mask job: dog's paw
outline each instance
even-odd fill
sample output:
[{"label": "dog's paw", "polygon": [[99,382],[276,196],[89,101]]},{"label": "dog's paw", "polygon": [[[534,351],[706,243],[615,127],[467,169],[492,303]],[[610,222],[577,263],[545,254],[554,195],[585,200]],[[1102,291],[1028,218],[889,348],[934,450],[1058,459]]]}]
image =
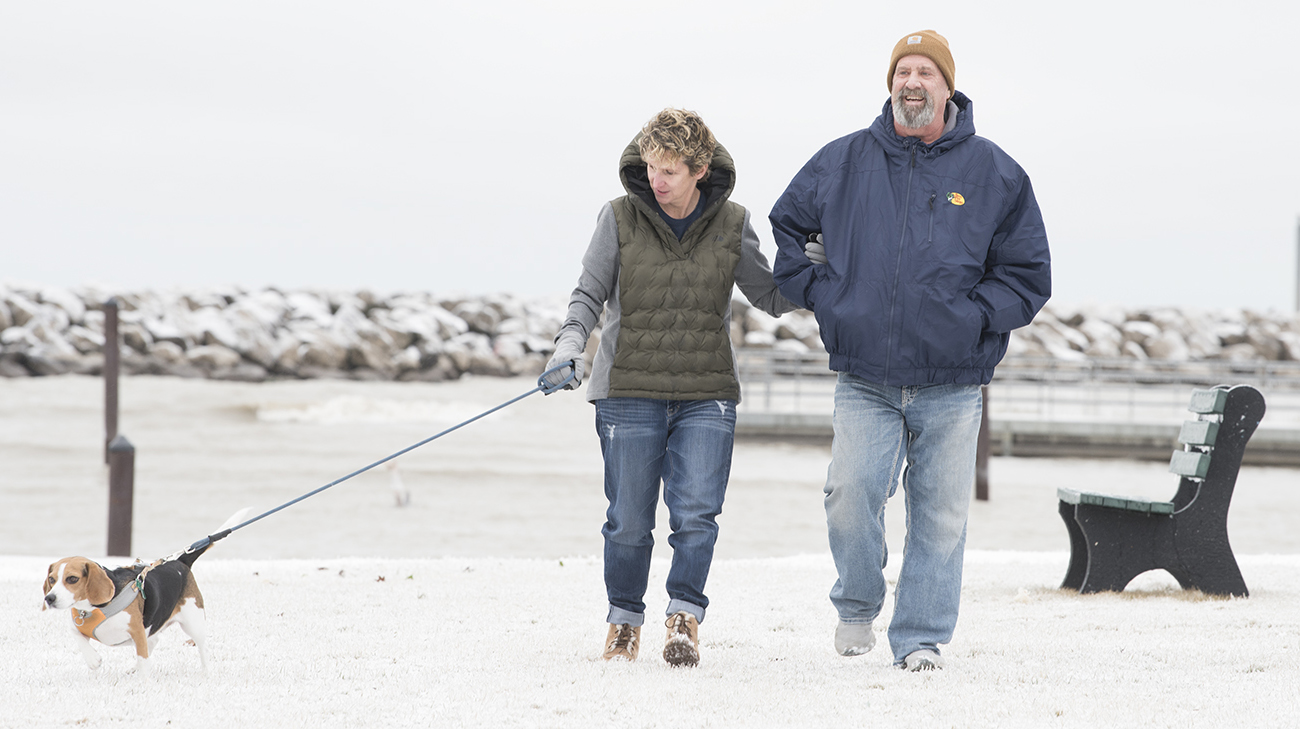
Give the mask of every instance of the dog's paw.
[{"label": "dog's paw", "polygon": [[88,667],[92,671],[97,671],[102,664],[102,659],[98,654],[92,653],[87,653],[85,656],[85,661]]}]

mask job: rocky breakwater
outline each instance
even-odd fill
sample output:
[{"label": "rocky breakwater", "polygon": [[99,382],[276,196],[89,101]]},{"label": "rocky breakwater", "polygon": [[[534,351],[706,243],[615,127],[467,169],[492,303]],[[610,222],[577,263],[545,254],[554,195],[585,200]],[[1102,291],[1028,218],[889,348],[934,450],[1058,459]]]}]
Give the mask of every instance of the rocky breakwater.
[{"label": "rocky breakwater", "polygon": [[[235,288],[176,293],[128,292],[9,285],[0,287],[0,376],[41,376],[71,373],[97,375],[103,368],[104,308],[111,296],[118,303],[122,372],[251,381],[273,378],[328,378],[441,381],[468,374],[502,376],[540,373],[553,351],[552,338],[565,316],[565,297],[527,302],[508,295],[443,296],[426,293],[333,292]],[[1236,310],[1190,311],[1173,308],[1135,309],[1049,305],[1030,326],[1013,333],[1009,357],[1045,357],[1074,360],[1128,358],[1138,360],[1300,360],[1300,320],[1293,315]],[[774,319],[738,300],[733,303],[732,340],[737,347],[770,348],[797,354],[823,351],[816,323],[809,311],[799,311]],[[592,336],[587,355],[594,353],[597,337]]]},{"label": "rocky breakwater", "polygon": [[1247,362],[1300,360],[1300,317],[1293,313],[1263,312],[1241,309],[1206,310],[1168,307],[1126,308],[1099,305],[1074,307],[1048,304],[1029,326],[1014,332],[1008,350],[1008,357],[1043,357],[1068,360],[1109,359],[1172,362],[1207,361]]},{"label": "rocky breakwater", "polygon": [[[1300,319],[1295,314],[1244,310],[1194,310],[1169,307],[1133,308],[1100,305],[1072,306],[1048,304],[1029,326],[1014,331],[1007,351],[1008,358],[1050,358],[1075,361],[1123,359],[1170,362],[1199,361],[1227,361],[1238,362],[1300,360]],[[823,350],[816,323],[808,312],[797,312],[777,319],[737,302],[744,331],[732,335],[738,345],[775,348],[798,353]]]},{"label": "rocky breakwater", "polygon": [[564,303],[526,302],[509,296],[441,297],[420,292],[380,296],[365,292],[332,292],[230,289],[175,293],[112,293],[90,289],[0,288],[0,376],[99,374],[103,366],[105,304],[111,297],[118,303],[122,372],[129,374],[151,374],[251,381],[273,378],[333,378],[437,381],[457,378],[466,373],[501,376],[540,372],[553,349],[552,337],[564,318]]}]

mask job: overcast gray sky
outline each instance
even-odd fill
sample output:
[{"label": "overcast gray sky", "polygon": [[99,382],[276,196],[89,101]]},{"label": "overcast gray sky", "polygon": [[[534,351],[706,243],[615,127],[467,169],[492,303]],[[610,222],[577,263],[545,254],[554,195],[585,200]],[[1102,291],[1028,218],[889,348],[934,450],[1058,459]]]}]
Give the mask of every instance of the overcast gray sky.
[{"label": "overcast gray sky", "polygon": [[769,257],[775,250],[765,216],[794,173],[823,143],[871,124],[885,99],[888,56],[895,41],[910,31],[932,27],[950,39],[958,87],[973,99],[977,132],[1001,145],[1029,172],[1047,223],[1057,302],[1293,309],[1300,191],[1300,102],[1294,89],[1300,3],[1287,1],[1042,3],[1026,0],[963,3],[582,1],[376,2],[233,0],[211,3],[0,0],[0,280],[60,285],[100,284],[130,289],[228,284],[565,296],[572,289],[601,204],[623,193],[615,175],[618,155],[644,121],[666,105],[698,110],[738,162],[736,201],[750,208]]}]

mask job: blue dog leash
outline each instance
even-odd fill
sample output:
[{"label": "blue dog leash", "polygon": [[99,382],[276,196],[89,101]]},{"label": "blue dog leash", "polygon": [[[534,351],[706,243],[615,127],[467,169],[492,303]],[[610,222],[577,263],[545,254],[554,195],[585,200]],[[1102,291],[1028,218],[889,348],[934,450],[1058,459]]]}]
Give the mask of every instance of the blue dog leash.
[{"label": "blue dog leash", "polygon": [[[576,372],[571,362],[548,369],[539,377],[537,387],[447,429],[396,452],[342,477],[234,526],[203,538],[195,542],[186,549],[167,558],[171,560],[182,554],[189,554],[206,548],[236,531],[374,468],[456,430],[513,404],[539,391],[546,395],[559,391],[575,380]],[[547,385],[546,376],[566,368],[571,370],[565,379],[554,385]]]}]

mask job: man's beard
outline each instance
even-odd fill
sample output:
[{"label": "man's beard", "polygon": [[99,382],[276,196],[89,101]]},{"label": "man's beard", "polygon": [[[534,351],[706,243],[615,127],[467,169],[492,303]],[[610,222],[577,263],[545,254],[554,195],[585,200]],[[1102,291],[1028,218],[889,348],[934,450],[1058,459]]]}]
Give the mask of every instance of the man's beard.
[{"label": "man's beard", "polygon": [[[906,90],[901,88],[892,98],[893,111],[895,120],[905,128],[914,129],[926,127],[934,121],[936,110],[935,99],[924,89]],[[922,96],[925,103],[920,109],[909,108],[904,101],[904,95]]]}]

